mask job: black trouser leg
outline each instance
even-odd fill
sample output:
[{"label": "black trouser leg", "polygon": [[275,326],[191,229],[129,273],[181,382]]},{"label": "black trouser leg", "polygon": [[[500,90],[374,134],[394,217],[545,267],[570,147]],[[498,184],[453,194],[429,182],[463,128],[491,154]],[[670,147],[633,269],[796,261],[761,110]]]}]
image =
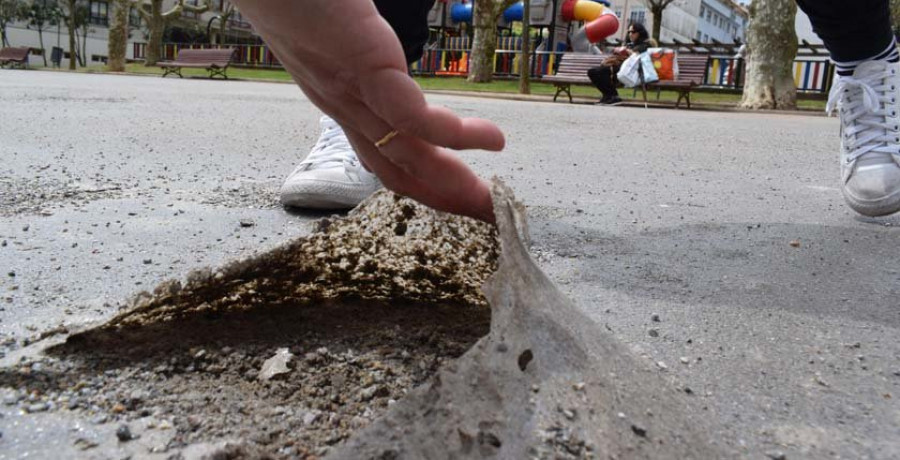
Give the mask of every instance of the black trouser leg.
[{"label": "black trouser leg", "polygon": [[599,67],[595,67],[588,70],[588,76],[591,81],[604,96],[604,98],[615,97],[619,95],[616,89],[616,84],[614,68],[606,66],[601,66]]},{"label": "black trouser leg", "polygon": [[797,0],[797,4],[809,17],[814,30],[824,43],[834,61],[847,63],[876,57],[890,47],[894,38],[890,22],[889,0]]},{"label": "black trouser leg", "polygon": [[429,32],[427,20],[427,15],[436,0],[407,0],[403,1],[393,0],[375,0],[375,4],[379,12],[392,27],[400,40],[409,65],[415,62],[423,55],[423,48],[429,37]]}]

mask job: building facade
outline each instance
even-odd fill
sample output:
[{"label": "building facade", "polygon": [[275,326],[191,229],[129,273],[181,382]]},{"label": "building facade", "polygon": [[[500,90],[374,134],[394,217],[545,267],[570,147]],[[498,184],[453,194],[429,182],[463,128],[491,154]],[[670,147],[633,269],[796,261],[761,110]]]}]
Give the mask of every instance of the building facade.
[{"label": "building facade", "polygon": [[[663,10],[660,34],[660,40],[667,43],[676,40],[683,42],[690,42],[695,39],[702,42],[709,42],[714,39],[724,43],[733,43],[736,39],[743,40],[749,19],[749,15],[745,7],[731,0],[675,0]],[[646,0],[613,0],[611,7],[622,20],[616,38],[625,40],[625,31],[630,23],[637,21],[652,31],[654,19]]]},{"label": "building facade", "polygon": [[[236,10],[227,21],[225,37],[219,37],[220,28],[218,19],[230,6],[230,2],[223,0],[210,0],[210,9],[203,13],[183,11],[180,17],[169,22],[165,41],[207,43],[211,40],[220,43],[248,42],[257,40],[249,24]],[[8,25],[7,35],[11,46],[28,46],[34,50],[28,60],[30,65],[43,65],[42,49],[49,66],[52,49],[56,47],[63,50],[62,67],[67,68],[70,56],[68,28],[64,19],[55,24],[47,24],[43,30],[39,31],[25,21],[19,21]],[[113,12],[112,2],[99,0],[80,0],[78,4],[87,9],[87,25],[76,30],[76,54],[84,56],[87,65],[104,63],[108,54],[108,44],[109,28]],[[126,59],[134,59],[134,43],[147,43],[149,34],[146,23],[138,12],[132,7],[129,17],[129,36]],[[31,0],[49,5],[57,4],[65,11],[65,2],[54,0]],[[179,0],[164,0],[163,11],[168,11],[176,5]],[[185,0],[186,4],[194,5],[201,4],[199,0]]]},{"label": "building facade", "polygon": [[746,31],[749,21],[749,13],[745,7],[730,0],[702,0],[698,17],[698,28],[693,38],[700,42],[707,43],[717,41],[723,43],[744,43]]}]

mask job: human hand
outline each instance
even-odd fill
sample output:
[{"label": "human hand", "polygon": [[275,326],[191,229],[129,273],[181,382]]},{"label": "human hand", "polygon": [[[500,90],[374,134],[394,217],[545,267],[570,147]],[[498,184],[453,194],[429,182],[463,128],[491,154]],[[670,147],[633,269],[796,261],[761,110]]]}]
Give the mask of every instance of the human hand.
[{"label": "human hand", "polygon": [[[392,191],[412,198],[436,209],[470,216],[490,222],[494,221],[489,184],[476,176],[458,157],[444,148],[459,150],[468,149],[502,150],[505,142],[501,130],[488,120],[460,118],[447,109],[429,105],[417,84],[409,77],[402,47],[390,25],[380,16],[371,0],[304,0],[237,0],[236,4],[244,16],[248,18],[311,101],[341,124],[360,159]],[[374,144],[394,129],[400,133],[379,149]]]}]

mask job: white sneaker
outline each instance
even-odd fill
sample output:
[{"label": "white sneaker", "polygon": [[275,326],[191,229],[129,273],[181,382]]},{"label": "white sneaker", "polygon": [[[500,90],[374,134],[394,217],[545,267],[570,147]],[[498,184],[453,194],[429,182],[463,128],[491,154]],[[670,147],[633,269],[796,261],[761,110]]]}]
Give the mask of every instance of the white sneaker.
[{"label": "white sneaker", "polygon": [[841,156],[842,190],[846,201],[856,212],[868,216],[883,216],[900,211],[900,113],[898,99],[900,64],[883,61],[868,61],[860,64],[850,77],[840,77],[830,93],[826,109],[830,114],[837,105],[840,109],[841,129]]},{"label": "white sneaker", "polygon": [[356,206],[382,186],[378,178],[363,167],[342,129],[334,120],[327,116],[322,116],[320,120],[322,131],[317,142],[309,154],[286,179],[281,189],[281,202],[284,206],[323,209],[348,209]]}]

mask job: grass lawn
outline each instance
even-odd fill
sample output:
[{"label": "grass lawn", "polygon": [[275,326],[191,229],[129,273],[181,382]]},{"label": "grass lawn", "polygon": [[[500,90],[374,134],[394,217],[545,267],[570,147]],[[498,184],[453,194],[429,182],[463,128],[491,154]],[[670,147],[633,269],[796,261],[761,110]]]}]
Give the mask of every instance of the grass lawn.
[{"label": "grass lawn", "polygon": [[[228,78],[239,79],[260,80],[283,81],[292,81],[290,76],[286,71],[279,69],[261,69],[230,67],[227,72]],[[132,63],[126,65],[126,73],[139,74],[162,75],[163,69],[156,67],[147,67],[142,64]],[[208,73],[205,69],[182,69],[182,74],[185,78],[192,77],[207,77]],[[92,73],[99,72],[106,72],[106,66],[92,66],[77,70],[80,72]],[[171,74],[166,78],[178,78],[176,74]]]},{"label": "grass lawn", "polygon": [[[518,93],[518,80],[496,80],[490,83],[470,83],[461,77],[416,77],[416,80],[424,90],[458,91],[513,94]],[[276,81],[286,82],[292,80],[287,72],[280,69],[262,69],[231,67],[228,71],[229,78],[238,79]],[[737,94],[695,91],[692,95],[692,103],[734,106],[739,103],[741,96]],[[164,72],[156,67],[146,67],[141,64],[127,64],[125,73],[160,75]],[[572,86],[572,96],[599,99],[600,93],[590,86]],[[556,88],[551,84],[532,82],[531,87],[532,94],[553,96]],[[825,100],[804,99],[797,102],[800,109],[824,110]],[[183,69],[182,73],[186,77],[206,77],[207,73],[204,69]],[[677,93],[670,91],[662,91],[659,100],[674,103],[677,99]],[[627,100],[641,100],[640,92],[635,96],[633,90],[620,90],[620,95]],[[80,72],[105,72],[105,66],[94,66],[78,70]],[[647,97],[652,101],[656,101],[656,92],[650,92]],[[171,74],[168,78],[178,78]]]},{"label": "grass lawn", "polygon": [[[436,90],[505,93],[518,93],[518,80],[496,80],[490,83],[469,83],[462,78],[446,77],[417,77],[416,80],[424,90]],[[719,104],[736,106],[740,101],[742,95],[716,92],[693,91],[691,97],[693,102],[700,104]],[[578,97],[593,98],[599,100],[600,92],[593,87],[572,85],[571,89],[573,96]],[[536,82],[531,82],[531,94],[551,96],[555,94],[555,87],[551,84]],[[798,108],[805,109],[824,110],[825,100],[798,100]],[[635,96],[632,89],[619,89],[621,98],[628,100],[643,100],[639,91]],[[673,91],[661,91],[660,100],[674,103],[677,99],[677,93]],[[648,100],[652,102],[656,100],[656,91],[648,92]],[[560,98],[565,99],[564,93]]]}]

